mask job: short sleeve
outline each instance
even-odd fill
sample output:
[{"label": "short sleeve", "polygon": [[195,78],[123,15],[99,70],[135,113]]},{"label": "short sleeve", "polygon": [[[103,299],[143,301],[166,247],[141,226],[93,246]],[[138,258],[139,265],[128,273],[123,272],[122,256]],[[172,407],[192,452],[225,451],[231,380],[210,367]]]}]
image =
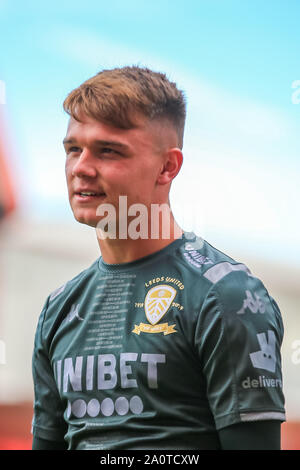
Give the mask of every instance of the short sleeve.
[{"label": "short sleeve", "polygon": [[261,281],[245,272],[238,271],[229,273],[223,279],[212,286],[201,309],[198,319],[195,338],[195,342],[207,388],[207,396],[217,429],[241,422],[268,420],[276,420],[285,421],[285,414],[280,351],[284,333],[282,318],[278,305],[269,294]]},{"label": "short sleeve", "polygon": [[63,441],[66,430],[66,424],[63,417],[64,411],[62,402],[59,395],[52,369],[48,356],[47,349],[43,341],[42,332],[43,324],[47,309],[48,299],[40,315],[35,335],[33,356],[32,357],[32,371],[34,386],[34,411],[32,425],[32,434],[36,437],[49,440],[58,441]]}]

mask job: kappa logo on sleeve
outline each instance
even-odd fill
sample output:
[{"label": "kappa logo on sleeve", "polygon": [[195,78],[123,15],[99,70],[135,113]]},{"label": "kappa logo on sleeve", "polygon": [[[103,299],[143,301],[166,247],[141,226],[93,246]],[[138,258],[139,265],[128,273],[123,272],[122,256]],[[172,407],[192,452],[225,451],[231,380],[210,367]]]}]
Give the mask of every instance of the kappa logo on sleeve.
[{"label": "kappa logo on sleeve", "polygon": [[275,333],[271,330],[267,331],[268,336],[268,340],[266,334],[266,333],[257,334],[257,338],[261,349],[258,351],[250,353],[250,357],[253,367],[266,370],[271,372],[275,372],[276,366],[276,342]]},{"label": "kappa logo on sleeve", "polygon": [[79,316],[79,309],[80,305],[78,304],[73,304],[70,311],[67,316],[66,319],[67,322],[70,322],[75,318],[80,321],[84,320],[83,318]]},{"label": "kappa logo on sleeve", "polygon": [[150,289],[145,297],[144,306],[146,317],[150,324],[140,323],[140,325],[136,325],[132,332],[139,335],[141,331],[147,333],[159,333],[163,332],[166,335],[177,332],[174,329],[175,325],[168,325],[168,323],[158,324],[158,323],[168,311],[176,295],[177,291],[171,286],[165,284],[161,284]]},{"label": "kappa logo on sleeve", "polygon": [[237,310],[237,314],[242,314],[246,313],[246,309],[248,309],[253,313],[265,313],[266,309],[266,305],[265,304],[258,295],[257,293],[254,293],[255,298],[254,298],[252,293],[248,290],[246,290],[246,298],[243,302],[243,304],[242,308],[238,311]]}]

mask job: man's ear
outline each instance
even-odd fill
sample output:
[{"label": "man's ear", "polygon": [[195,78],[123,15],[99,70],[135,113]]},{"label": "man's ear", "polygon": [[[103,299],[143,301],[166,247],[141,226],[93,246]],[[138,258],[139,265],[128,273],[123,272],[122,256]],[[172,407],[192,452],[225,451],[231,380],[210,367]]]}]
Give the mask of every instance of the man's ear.
[{"label": "man's ear", "polygon": [[157,183],[162,185],[171,183],[174,178],[176,177],[180,170],[183,162],[183,156],[182,151],[178,148],[174,147],[166,151],[164,156],[164,160],[162,165],[161,170],[158,176]]}]

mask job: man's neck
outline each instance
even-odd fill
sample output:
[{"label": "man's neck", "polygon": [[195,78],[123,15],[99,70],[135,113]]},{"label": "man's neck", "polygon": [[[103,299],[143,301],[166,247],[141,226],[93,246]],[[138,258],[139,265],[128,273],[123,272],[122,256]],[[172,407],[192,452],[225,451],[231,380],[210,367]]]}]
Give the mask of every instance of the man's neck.
[{"label": "man's neck", "polygon": [[136,239],[129,238],[124,239],[115,238],[117,239],[108,238],[102,239],[97,235],[98,242],[103,261],[108,264],[117,264],[128,263],[152,254],[164,248],[174,241],[182,236],[183,231],[174,220],[172,216],[170,223],[170,230],[167,238],[160,232],[158,238],[150,238],[145,239],[140,238]]}]

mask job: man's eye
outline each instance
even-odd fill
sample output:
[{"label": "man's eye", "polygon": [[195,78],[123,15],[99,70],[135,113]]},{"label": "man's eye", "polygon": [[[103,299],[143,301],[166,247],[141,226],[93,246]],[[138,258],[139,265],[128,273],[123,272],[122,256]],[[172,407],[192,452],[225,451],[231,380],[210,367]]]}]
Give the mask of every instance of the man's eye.
[{"label": "man's eye", "polygon": [[80,152],[80,148],[78,147],[73,146],[73,147],[66,148],[65,153],[66,151],[66,155],[69,155],[73,153],[77,153]]},{"label": "man's eye", "polygon": [[104,147],[100,149],[99,154],[100,158],[101,156],[104,158],[117,158],[121,156],[122,156],[121,152],[120,152],[115,149],[108,147]]},{"label": "man's eye", "polygon": [[114,150],[115,149],[108,148],[102,148],[101,153],[119,153]]}]

